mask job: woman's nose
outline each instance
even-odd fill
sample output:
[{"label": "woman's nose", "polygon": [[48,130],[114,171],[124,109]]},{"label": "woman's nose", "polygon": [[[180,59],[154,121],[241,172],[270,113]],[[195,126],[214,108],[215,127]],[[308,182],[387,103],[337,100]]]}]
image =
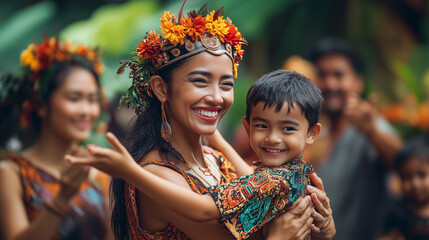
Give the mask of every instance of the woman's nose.
[{"label": "woman's nose", "polygon": [[218,86],[212,86],[209,93],[206,97],[206,101],[212,103],[214,105],[220,105],[224,102],[223,97],[220,90]]}]

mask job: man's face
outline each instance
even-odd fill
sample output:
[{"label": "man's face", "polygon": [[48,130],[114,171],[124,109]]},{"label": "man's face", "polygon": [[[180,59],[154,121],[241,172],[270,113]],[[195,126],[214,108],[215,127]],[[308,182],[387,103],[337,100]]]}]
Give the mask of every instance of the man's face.
[{"label": "man's face", "polygon": [[327,114],[334,115],[338,115],[342,113],[348,97],[353,93],[361,94],[363,87],[363,82],[358,74],[355,72],[349,59],[343,55],[335,53],[331,53],[323,56],[315,62],[317,69],[317,79],[316,84],[320,89],[324,98],[324,104],[323,109]]}]

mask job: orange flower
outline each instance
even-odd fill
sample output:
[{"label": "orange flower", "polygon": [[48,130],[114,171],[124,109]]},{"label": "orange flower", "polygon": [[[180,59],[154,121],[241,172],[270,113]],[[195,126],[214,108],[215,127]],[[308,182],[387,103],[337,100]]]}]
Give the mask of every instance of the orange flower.
[{"label": "orange flower", "polygon": [[104,65],[100,62],[96,62],[94,65],[94,70],[97,74],[101,74],[104,70]]},{"label": "orange flower", "polygon": [[76,48],[76,53],[80,55],[84,56],[86,55],[88,50],[86,46],[80,45],[79,44]]},{"label": "orange flower", "polygon": [[193,19],[190,17],[182,18],[182,24],[184,27],[184,31],[193,41],[197,41],[199,36],[203,33],[205,32],[206,26],[205,27],[206,23],[205,18],[204,18],[200,15]]},{"label": "orange flower", "polygon": [[407,116],[406,109],[401,105],[391,105],[381,110],[381,111],[384,116],[388,121],[393,123],[397,123],[401,122],[406,121]]},{"label": "orange flower", "polygon": [[160,34],[158,34],[153,30],[152,29],[146,39],[147,42],[151,45],[158,44],[159,46],[160,40],[159,42],[160,36]]}]

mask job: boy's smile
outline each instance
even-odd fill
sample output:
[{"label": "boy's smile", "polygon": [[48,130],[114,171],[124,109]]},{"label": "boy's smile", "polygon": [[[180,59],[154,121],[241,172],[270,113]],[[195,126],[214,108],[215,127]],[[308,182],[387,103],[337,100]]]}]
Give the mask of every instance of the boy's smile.
[{"label": "boy's smile", "polygon": [[[276,111],[276,105],[268,106],[264,108],[265,102],[258,102],[252,109],[249,123],[243,118],[243,123],[249,136],[251,146],[264,166],[269,167],[279,166],[289,161],[301,156],[307,142],[312,143],[315,138],[312,130],[308,131],[309,124],[302,111],[300,106],[294,103],[290,109],[287,102],[284,103],[280,111]],[[318,124],[318,130],[320,130],[320,124]],[[318,131],[315,136],[317,137]]]}]

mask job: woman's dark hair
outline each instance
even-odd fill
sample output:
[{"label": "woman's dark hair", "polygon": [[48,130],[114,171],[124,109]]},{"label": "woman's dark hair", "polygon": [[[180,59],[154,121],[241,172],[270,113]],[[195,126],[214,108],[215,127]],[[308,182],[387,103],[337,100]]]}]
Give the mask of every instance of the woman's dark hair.
[{"label": "woman's dark hair", "polygon": [[[160,129],[162,121],[161,112],[161,103],[154,95],[152,98],[148,98],[148,104],[146,109],[138,115],[133,128],[127,138],[127,149],[133,158],[138,163],[140,163],[145,155],[151,151],[157,149],[163,158],[170,160],[183,160],[182,156],[168,143],[162,139]],[[110,186],[110,190],[113,207],[111,225],[116,239],[130,239],[130,234],[126,212],[125,191],[125,181],[119,178],[113,178]],[[173,69],[174,70],[181,67],[190,58],[188,58],[167,66],[159,70],[157,74],[170,86]]]},{"label": "woman's dark hair", "polygon": [[425,159],[428,163],[429,161],[429,137],[427,136],[419,136],[421,137],[416,137],[411,139],[407,141],[403,147],[399,152],[396,157],[395,162],[395,169],[396,169],[399,174],[401,169],[404,163],[405,163],[413,157],[416,157],[420,159]]}]

